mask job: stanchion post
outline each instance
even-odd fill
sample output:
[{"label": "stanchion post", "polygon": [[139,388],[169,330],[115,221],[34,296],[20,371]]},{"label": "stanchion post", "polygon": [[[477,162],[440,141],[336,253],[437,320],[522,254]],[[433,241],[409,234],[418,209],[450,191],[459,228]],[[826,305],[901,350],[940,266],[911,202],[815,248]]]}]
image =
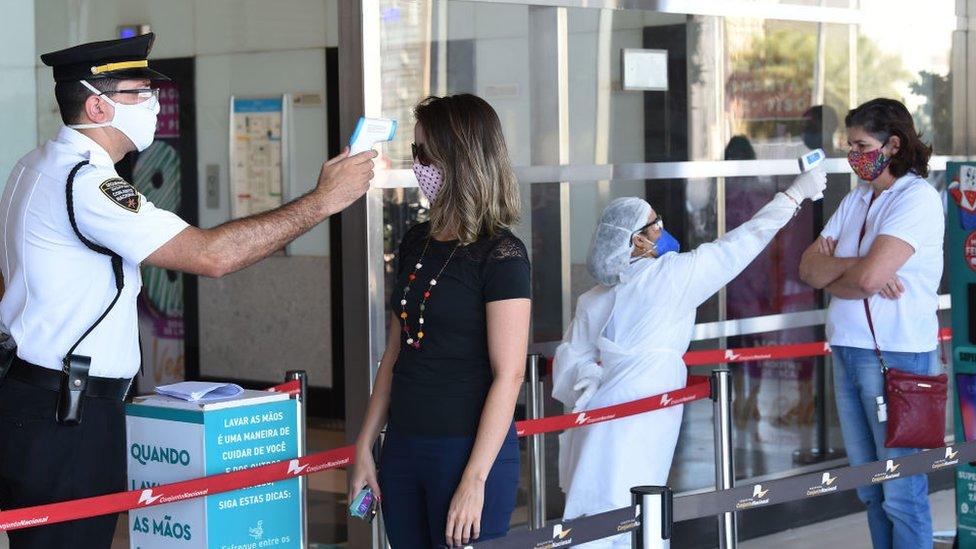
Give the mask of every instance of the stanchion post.
[{"label": "stanchion post", "polygon": [[[527,443],[530,481],[529,492],[529,529],[536,529],[544,527],[546,519],[545,466],[545,455],[544,434],[536,434],[528,437]],[[528,419],[541,419],[544,415],[544,389],[542,380],[543,374],[544,356],[533,354],[527,356],[526,395],[526,413]]]},{"label": "stanchion post", "polygon": [[633,504],[639,508],[639,527],[632,533],[632,549],[670,549],[670,542],[673,520],[672,506],[673,500],[672,490],[666,486],[639,486],[631,489],[632,499]]},{"label": "stanchion post", "polygon": [[[713,370],[711,381],[711,389],[713,404],[714,439],[715,455],[715,490],[727,490],[735,485],[732,440],[731,393],[731,371],[725,366]],[[734,549],[737,545],[737,532],[736,515],[732,512],[728,512],[718,515],[718,549]]]},{"label": "stanchion post", "polygon": [[[288,370],[285,377],[286,382],[297,380],[300,384],[300,390],[296,398],[298,405],[298,458],[307,455],[307,439],[306,432],[308,383],[306,370]],[[310,543],[308,537],[308,484],[306,476],[299,476],[301,500],[301,524],[302,548],[308,547]]]}]

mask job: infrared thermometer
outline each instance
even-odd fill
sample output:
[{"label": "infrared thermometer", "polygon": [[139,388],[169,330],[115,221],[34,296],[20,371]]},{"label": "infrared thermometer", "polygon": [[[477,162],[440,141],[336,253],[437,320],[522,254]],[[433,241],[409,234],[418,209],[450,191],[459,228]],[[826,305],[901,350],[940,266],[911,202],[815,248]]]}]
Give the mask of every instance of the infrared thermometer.
[{"label": "infrared thermometer", "polygon": [[390,141],[394,138],[397,127],[397,121],[392,119],[361,117],[350,140],[350,156],[355,155],[370,150],[378,143]]},{"label": "infrared thermometer", "polygon": [[[826,158],[825,150],[819,148],[805,154],[797,159],[801,173],[804,173],[812,170],[821,165]],[[816,201],[824,198],[822,193],[813,199]]]}]

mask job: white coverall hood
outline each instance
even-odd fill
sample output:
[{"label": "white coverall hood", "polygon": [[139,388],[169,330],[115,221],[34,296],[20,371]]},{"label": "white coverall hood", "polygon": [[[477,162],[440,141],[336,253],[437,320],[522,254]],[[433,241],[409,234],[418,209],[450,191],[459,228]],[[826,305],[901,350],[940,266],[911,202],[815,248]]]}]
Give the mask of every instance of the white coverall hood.
[{"label": "white coverall hood", "polygon": [[643,199],[632,197],[625,197],[612,200],[603,212],[592,237],[587,262],[588,272],[603,286],[613,286],[621,281],[621,274],[625,272],[630,263],[632,244],[631,239],[633,234],[647,223],[652,207]]}]

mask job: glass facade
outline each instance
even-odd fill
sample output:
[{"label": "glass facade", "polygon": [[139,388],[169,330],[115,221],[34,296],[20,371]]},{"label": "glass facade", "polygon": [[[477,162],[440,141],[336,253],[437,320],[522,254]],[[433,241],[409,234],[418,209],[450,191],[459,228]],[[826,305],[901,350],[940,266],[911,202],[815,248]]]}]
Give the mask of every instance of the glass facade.
[{"label": "glass facade", "polygon": [[[606,202],[622,195],[647,198],[687,250],[737,227],[792,181],[797,157],[815,147],[827,151],[829,182],[825,200],[804,210],[740,276],[698,310],[699,331],[691,349],[735,348],[822,341],[825,296],[798,280],[799,257],[855,183],[846,162],[844,117],[849,109],[875,96],[902,99],[935,151],[930,182],[942,192],[945,161],[974,153],[966,128],[972,118],[965,86],[967,35],[954,2],[939,2],[918,17],[906,17],[912,2],[691,2],[693,13],[607,9],[560,1],[561,7],[454,0],[412,3],[381,1],[380,57],[363,63],[376,63],[384,77],[379,115],[409,120],[409,106],[430,94],[476,93],[497,109],[522,186],[523,218],[516,231],[529,247],[534,267],[533,349],[550,354],[571,317],[577,297],[594,284],[584,265],[592,229]],[[736,472],[739,479],[786,475],[800,468],[844,457],[831,391],[829,359],[808,358],[733,364]],[[424,217],[426,204],[410,181],[409,131],[402,132],[391,146],[389,182],[400,188],[382,191],[387,274],[400,233]],[[670,482],[678,492],[712,487],[711,410],[707,405],[688,405]],[[667,91],[627,90],[622,80],[623,50],[665,50]],[[550,478],[550,503],[561,499]],[[708,366],[693,368],[693,373],[708,373]],[[558,403],[549,402],[546,409],[558,412]],[[905,40],[923,34],[932,40]]]},{"label": "glass facade", "polygon": [[[371,305],[385,327],[395,248],[408,227],[425,218],[427,206],[410,171],[414,105],[427,96],[475,92],[497,109],[521,186],[524,216],[515,231],[528,246],[534,270],[531,351],[550,355],[573,315],[577,297],[594,285],[584,266],[591,233],[605,204],[619,196],[647,198],[687,250],[737,227],[793,179],[796,157],[816,146],[828,152],[829,185],[824,201],[803,210],[745,272],[699,309],[694,349],[739,348],[823,340],[824,296],[798,281],[799,256],[855,183],[846,162],[845,113],[862,101],[881,96],[903,100],[935,150],[929,181],[942,192],[947,160],[976,158],[976,93],[970,91],[974,14],[963,1],[935,0],[920,10],[913,0],[654,1],[510,0],[17,0],[0,21],[0,41],[6,53],[0,63],[0,127],[0,170],[5,174],[20,156],[55,134],[60,124],[49,69],[39,65],[38,55],[73,44],[116,37],[121,25],[148,24],[158,35],[152,59],[180,73],[171,96],[182,129],[166,137],[184,171],[150,170],[139,179],[193,222],[208,228],[230,219],[230,98],[286,97],[290,137],[285,198],[297,196],[313,185],[324,156],[344,140],[333,120],[352,107],[339,103],[340,16],[361,15],[366,114],[399,119],[401,131],[383,150],[377,188],[371,191],[366,219],[370,257],[382,257],[365,271]],[[173,273],[147,272],[146,329],[160,330],[154,352],[162,370],[182,375],[184,361],[194,361],[197,375],[271,384],[288,369],[308,369],[313,386],[327,391],[366,369],[343,359],[333,334],[342,314],[336,301],[352,282],[333,269],[334,226],[322,226],[256,268],[223,280],[182,280]],[[844,456],[832,399],[829,358],[733,364],[736,471],[740,479],[782,476]],[[688,406],[670,481],[677,492],[712,487],[712,407],[698,402]],[[344,473],[313,476],[311,542],[345,543]],[[637,90],[627,85],[625,51],[665,53],[658,77],[667,89]],[[342,415],[339,395],[323,392],[328,402],[310,437],[310,449],[332,448],[356,434],[330,421]],[[548,437],[549,517],[561,515],[561,496],[556,485],[556,438]],[[153,314],[182,312],[183,303],[174,297],[186,282],[191,312],[179,331]],[[130,175],[156,164],[129,160]],[[365,402],[366,395],[345,390],[345,402]],[[525,522],[524,487],[514,522]],[[165,183],[179,186],[179,197],[159,190]],[[169,355],[176,334],[187,340]],[[711,366],[692,368],[692,373],[707,374]],[[550,400],[547,415],[562,411]]]}]

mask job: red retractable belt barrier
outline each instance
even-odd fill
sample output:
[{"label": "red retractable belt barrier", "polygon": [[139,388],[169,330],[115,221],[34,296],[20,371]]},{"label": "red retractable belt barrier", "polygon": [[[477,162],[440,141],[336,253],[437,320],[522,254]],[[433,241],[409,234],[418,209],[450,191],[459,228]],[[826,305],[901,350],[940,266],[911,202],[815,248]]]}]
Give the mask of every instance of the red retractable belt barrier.
[{"label": "red retractable belt barrier", "polygon": [[[762,346],[758,347],[689,351],[682,357],[687,366],[695,366],[772,360],[802,358],[824,356],[831,354],[829,342],[815,342]],[[950,341],[952,337],[952,328],[941,328],[938,333],[938,342]],[[547,358],[547,371],[552,374],[553,358]]]},{"label": "red retractable belt barrier", "polygon": [[[830,345],[826,342],[810,342],[806,343],[775,345],[746,348],[691,351],[683,355],[686,365],[691,366],[771,360],[823,356],[831,354]],[[938,334],[938,342],[951,341],[952,333],[951,328],[941,328]]]},{"label": "red retractable belt barrier", "polygon": [[[131,491],[4,511],[0,512],[0,531],[14,530],[126,511],[131,509],[176,502],[278,481],[350,465],[354,462],[355,446],[346,446],[336,449],[312,454],[300,458],[285,460],[248,469]],[[706,376],[689,376],[689,386],[678,390],[619,405],[592,410],[582,413],[516,422],[519,437],[580,427],[690,402],[710,397],[710,382]],[[294,394],[300,390],[299,381],[291,381],[268,389],[272,391]]]},{"label": "red retractable belt barrier", "polygon": [[572,414],[516,422],[516,429],[519,436],[525,436],[558,431],[590,425],[670,407],[710,397],[711,393],[710,378],[703,376],[689,376],[688,386],[677,390],[617,405],[594,409]]},{"label": "red retractable belt barrier", "polygon": [[205,477],[143,489],[0,512],[0,529],[5,531],[62,522],[156,505],[181,501],[223,492],[264,484],[348,465],[352,462],[355,447],[350,446],[298,458],[281,461],[249,469]]},{"label": "red retractable belt barrier", "polygon": [[271,392],[275,392],[286,393],[290,395],[296,395],[300,393],[301,389],[301,382],[298,380],[293,380],[282,384],[268,388],[267,391]]},{"label": "red retractable belt barrier", "polygon": [[[4,531],[56,523],[196,498],[347,466],[353,463],[355,446],[346,446],[294,459],[281,461],[245,470],[221,474],[143,489],[0,512],[0,530]],[[516,422],[518,436],[527,436],[587,426],[687,403],[711,396],[710,378],[702,376],[689,376],[688,387],[622,404],[572,414]],[[688,366],[821,356],[830,354],[830,346],[824,342],[803,343],[736,349],[726,349],[688,352],[684,358]],[[294,380],[268,389],[272,391],[294,395],[300,392],[300,381]],[[939,341],[946,341],[952,338],[951,328],[942,328],[939,333]]]},{"label": "red retractable belt barrier", "polygon": [[684,355],[684,362],[689,366],[693,366],[726,363],[733,363],[819,356],[830,354],[830,346],[825,342],[812,342],[808,343],[764,346],[748,348],[690,351]]}]

